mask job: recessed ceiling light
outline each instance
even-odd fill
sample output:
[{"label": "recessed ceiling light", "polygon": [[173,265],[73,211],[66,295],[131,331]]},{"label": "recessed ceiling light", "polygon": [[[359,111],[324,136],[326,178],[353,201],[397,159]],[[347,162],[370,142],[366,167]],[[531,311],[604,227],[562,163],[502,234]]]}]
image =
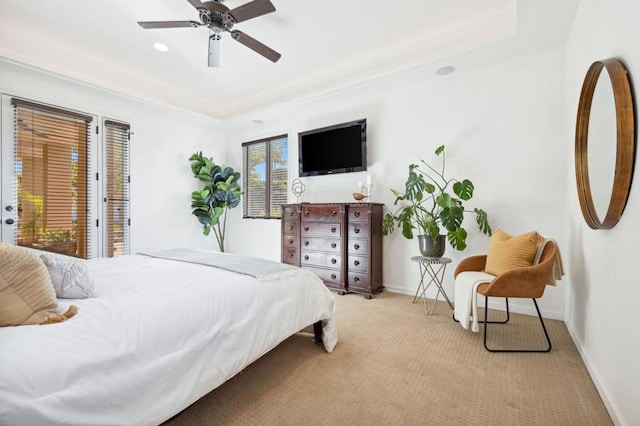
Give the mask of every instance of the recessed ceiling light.
[{"label": "recessed ceiling light", "polygon": [[252,123],[257,124],[262,124],[264,123],[263,120],[258,119],[254,119],[253,121],[252,119]]},{"label": "recessed ceiling light", "polygon": [[168,52],[169,50],[168,46],[162,43],[154,43],[153,46],[157,51],[162,52]]},{"label": "recessed ceiling light", "polygon": [[436,70],[436,74],[439,75],[446,75],[451,73],[456,69],[452,66],[445,66]]}]

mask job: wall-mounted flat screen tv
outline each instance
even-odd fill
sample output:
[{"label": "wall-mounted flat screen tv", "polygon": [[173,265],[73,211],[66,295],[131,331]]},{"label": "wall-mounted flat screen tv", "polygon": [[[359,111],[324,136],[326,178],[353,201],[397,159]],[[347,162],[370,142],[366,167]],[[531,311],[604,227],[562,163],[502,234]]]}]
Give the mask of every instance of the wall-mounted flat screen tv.
[{"label": "wall-mounted flat screen tv", "polygon": [[362,119],[344,123],[307,131],[299,133],[298,139],[299,157],[299,176],[310,176],[363,171],[367,170],[366,139],[366,119]]}]

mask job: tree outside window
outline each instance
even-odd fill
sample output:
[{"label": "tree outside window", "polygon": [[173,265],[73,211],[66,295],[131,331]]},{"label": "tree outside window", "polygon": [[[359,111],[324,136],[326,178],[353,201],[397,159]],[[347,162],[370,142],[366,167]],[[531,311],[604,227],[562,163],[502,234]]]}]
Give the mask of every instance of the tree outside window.
[{"label": "tree outside window", "polygon": [[281,204],[287,203],[288,172],[288,138],[286,134],[274,137],[243,143],[243,165],[244,173],[243,214],[243,218],[281,218]]}]

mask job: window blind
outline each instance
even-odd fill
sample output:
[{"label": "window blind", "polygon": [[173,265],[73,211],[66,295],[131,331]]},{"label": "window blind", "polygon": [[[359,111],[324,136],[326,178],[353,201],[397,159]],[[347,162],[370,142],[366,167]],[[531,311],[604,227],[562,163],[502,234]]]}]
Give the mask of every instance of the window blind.
[{"label": "window blind", "polygon": [[288,139],[286,135],[281,135],[275,137],[242,143],[243,151],[243,218],[281,218],[281,204],[287,203],[288,169]]},{"label": "window blind", "polygon": [[129,229],[130,225],[129,204],[129,186],[130,182],[129,167],[129,156],[130,128],[129,124],[119,122],[111,120],[104,120],[105,136],[105,165],[104,169],[105,179],[104,215],[105,221],[104,255],[108,257],[120,256],[129,253]]},{"label": "window blind", "polygon": [[16,232],[17,244],[84,258],[89,256],[93,240],[91,223],[89,170],[91,138],[90,127],[92,116],[20,99],[14,98],[10,101],[14,107],[14,155],[16,202],[18,210],[17,228]]}]

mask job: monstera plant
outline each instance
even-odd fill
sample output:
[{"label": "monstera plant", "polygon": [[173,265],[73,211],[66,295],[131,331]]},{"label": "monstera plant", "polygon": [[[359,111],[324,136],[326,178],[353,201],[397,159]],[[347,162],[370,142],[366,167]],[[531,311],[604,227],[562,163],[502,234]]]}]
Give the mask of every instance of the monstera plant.
[{"label": "monstera plant", "polygon": [[[414,229],[418,230],[419,237],[430,239],[435,242],[437,238],[442,238],[442,255],[444,248],[444,235],[454,249],[462,251],[466,248],[467,231],[463,226],[464,213],[475,213],[478,228],[483,234],[491,235],[491,228],[488,221],[487,213],[481,209],[467,210],[463,203],[473,198],[474,184],[468,179],[460,180],[445,178],[445,146],[439,146],[434,153],[442,158],[442,166],[438,169],[421,160],[422,164],[409,164],[409,172],[403,192],[391,189],[396,198],[393,205],[398,207],[394,213],[387,213],[383,219],[383,234],[387,235],[393,232],[396,226],[402,229],[402,235],[408,239],[413,239]],[[421,241],[421,252],[423,246]]]},{"label": "monstera plant", "polygon": [[204,157],[200,151],[192,155],[189,159],[194,177],[203,182],[205,186],[192,192],[191,203],[192,213],[203,226],[203,235],[210,235],[211,229],[216,237],[220,251],[225,252],[224,246],[226,227],[226,216],[227,210],[238,206],[242,193],[239,184],[240,174],[230,167],[215,164],[211,158]]}]

